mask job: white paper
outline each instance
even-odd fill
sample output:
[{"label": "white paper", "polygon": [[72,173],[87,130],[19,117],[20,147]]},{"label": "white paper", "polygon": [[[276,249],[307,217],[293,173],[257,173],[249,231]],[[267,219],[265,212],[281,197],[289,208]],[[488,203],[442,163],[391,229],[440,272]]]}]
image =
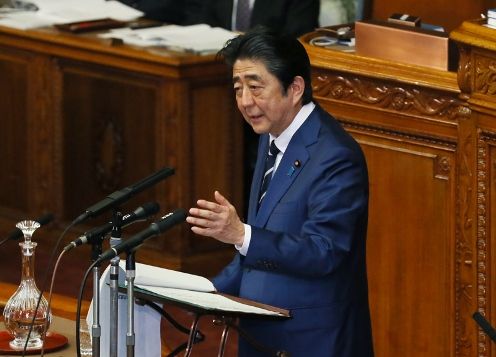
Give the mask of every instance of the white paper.
[{"label": "white paper", "polygon": [[[241,303],[215,293],[215,288],[211,281],[202,276],[185,273],[144,264],[136,263],[134,285],[137,287],[171,299],[208,309],[215,309],[225,311],[250,313],[276,316],[280,316],[280,313],[265,309]],[[125,262],[120,260],[120,265],[121,269],[125,269]]]},{"label": "white paper", "polygon": [[[136,273],[134,283],[136,286],[145,287],[153,286],[158,287],[165,287],[196,291],[209,292],[215,291],[215,288],[211,281],[204,277],[197,275],[190,274],[158,267],[140,263],[136,263],[135,272]],[[125,261],[120,261],[120,265],[121,269],[126,270]]]},{"label": "white paper", "polygon": [[230,299],[224,296],[214,293],[210,293],[177,289],[167,288],[162,287],[142,286],[143,289],[165,297],[207,309],[214,309],[229,312],[238,312],[277,316],[283,316],[281,313],[241,303]]},{"label": "white paper", "polygon": [[106,38],[118,38],[129,44],[144,46],[158,46],[176,50],[195,53],[199,54],[214,53],[221,49],[227,41],[237,36],[238,34],[221,28],[213,28],[205,24],[198,24],[189,26],[167,25],[158,27],[135,30],[127,30],[120,29],[112,30],[99,36]]},{"label": "white paper", "polygon": [[17,29],[24,30],[40,27],[49,26],[53,24],[53,20],[44,18],[37,15],[33,12],[20,12],[13,14],[9,14],[5,16],[0,16],[0,25]]},{"label": "white paper", "polygon": [[121,21],[130,21],[143,16],[142,12],[117,1],[111,0],[107,1],[103,0],[31,0],[39,9],[38,11],[20,12],[16,12],[2,15],[0,19],[0,25],[22,29],[27,29],[65,23],[94,20],[105,18],[110,18]]}]

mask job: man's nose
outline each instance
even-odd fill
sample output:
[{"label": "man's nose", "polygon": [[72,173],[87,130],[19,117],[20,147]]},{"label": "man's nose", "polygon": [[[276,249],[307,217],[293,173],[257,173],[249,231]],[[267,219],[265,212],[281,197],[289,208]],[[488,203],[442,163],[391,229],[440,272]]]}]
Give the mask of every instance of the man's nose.
[{"label": "man's nose", "polygon": [[243,89],[242,94],[240,100],[240,104],[244,107],[248,107],[252,105],[253,103],[253,98],[251,92],[247,89]]}]

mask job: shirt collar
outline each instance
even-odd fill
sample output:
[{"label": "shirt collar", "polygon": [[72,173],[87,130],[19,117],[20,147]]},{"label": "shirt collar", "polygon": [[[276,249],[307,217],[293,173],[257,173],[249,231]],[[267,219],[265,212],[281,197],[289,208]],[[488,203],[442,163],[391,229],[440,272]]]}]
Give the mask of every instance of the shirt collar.
[{"label": "shirt collar", "polygon": [[276,138],[271,134],[269,134],[269,142],[275,141],[277,147],[282,155],[285,151],[290,142],[292,137],[298,129],[302,126],[305,121],[309,116],[314,109],[316,105],[311,101],[310,103],[303,105],[289,126]]}]

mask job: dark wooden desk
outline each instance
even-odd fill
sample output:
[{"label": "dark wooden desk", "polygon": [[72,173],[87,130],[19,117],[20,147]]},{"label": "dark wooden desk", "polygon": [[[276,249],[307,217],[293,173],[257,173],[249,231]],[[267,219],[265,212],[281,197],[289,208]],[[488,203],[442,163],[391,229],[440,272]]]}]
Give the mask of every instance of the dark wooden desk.
[{"label": "dark wooden desk", "polygon": [[[175,168],[175,175],[136,196],[121,208],[125,214],[151,199],[159,202],[163,214],[180,207],[187,209],[199,198],[211,198],[215,189],[222,191],[237,207],[242,207],[243,177],[243,154],[242,121],[236,112],[227,67],[213,56],[199,56],[119,45],[115,46],[108,40],[99,39],[92,35],[77,35],[62,33],[50,28],[24,31],[0,27],[0,155],[0,237],[12,229],[17,220],[37,217],[43,212],[53,212],[61,229],[86,209],[112,192],[130,185],[166,166]],[[213,240],[194,237],[186,224],[160,237],[150,239],[139,253],[142,260],[149,264],[209,275],[217,272],[233,255],[232,249]],[[109,213],[88,223],[87,227],[100,224],[111,219]],[[132,226],[126,232],[137,232],[138,226]],[[74,233],[82,231],[85,227],[77,227]]]}]

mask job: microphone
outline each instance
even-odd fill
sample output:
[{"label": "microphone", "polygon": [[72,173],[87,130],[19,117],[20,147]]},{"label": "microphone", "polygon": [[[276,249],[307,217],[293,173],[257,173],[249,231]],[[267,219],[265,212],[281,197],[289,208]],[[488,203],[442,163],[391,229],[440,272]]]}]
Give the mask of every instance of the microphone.
[{"label": "microphone", "polygon": [[106,260],[111,259],[123,252],[127,252],[140,245],[147,239],[164,232],[168,230],[177,224],[185,221],[186,217],[186,212],[182,209],[178,209],[162,217],[159,221],[152,223],[149,227],[121,243],[101,254],[94,264],[98,264]]},{"label": "microphone", "polygon": [[[107,223],[103,225],[86,232],[81,236],[65,246],[63,250],[67,252],[67,251],[80,245],[89,243],[91,244],[112,230],[113,226],[113,223]],[[121,228],[125,227],[137,221],[144,220],[150,216],[157,213],[160,208],[159,204],[155,202],[149,202],[137,208],[132,212],[122,217],[122,223]]]},{"label": "microphone", "polygon": [[483,315],[478,312],[475,312],[472,316],[473,318],[485,333],[490,337],[493,342],[496,342],[496,331],[491,325],[483,316]]},{"label": "microphone", "polygon": [[75,219],[74,224],[78,224],[91,217],[95,217],[97,216],[106,210],[119,205],[126,201],[135,194],[140,192],[173,174],[174,174],[174,169],[168,168],[164,168],[133,185],[120,190],[116,191],[109,195],[104,199],[85,210],[85,212]]},{"label": "microphone", "polygon": [[[46,213],[34,221],[38,222],[41,226],[43,226],[49,223],[54,219],[54,215],[51,213]],[[9,233],[6,239],[7,240],[19,240],[20,238],[24,236],[22,230],[18,228],[16,228]]]}]

